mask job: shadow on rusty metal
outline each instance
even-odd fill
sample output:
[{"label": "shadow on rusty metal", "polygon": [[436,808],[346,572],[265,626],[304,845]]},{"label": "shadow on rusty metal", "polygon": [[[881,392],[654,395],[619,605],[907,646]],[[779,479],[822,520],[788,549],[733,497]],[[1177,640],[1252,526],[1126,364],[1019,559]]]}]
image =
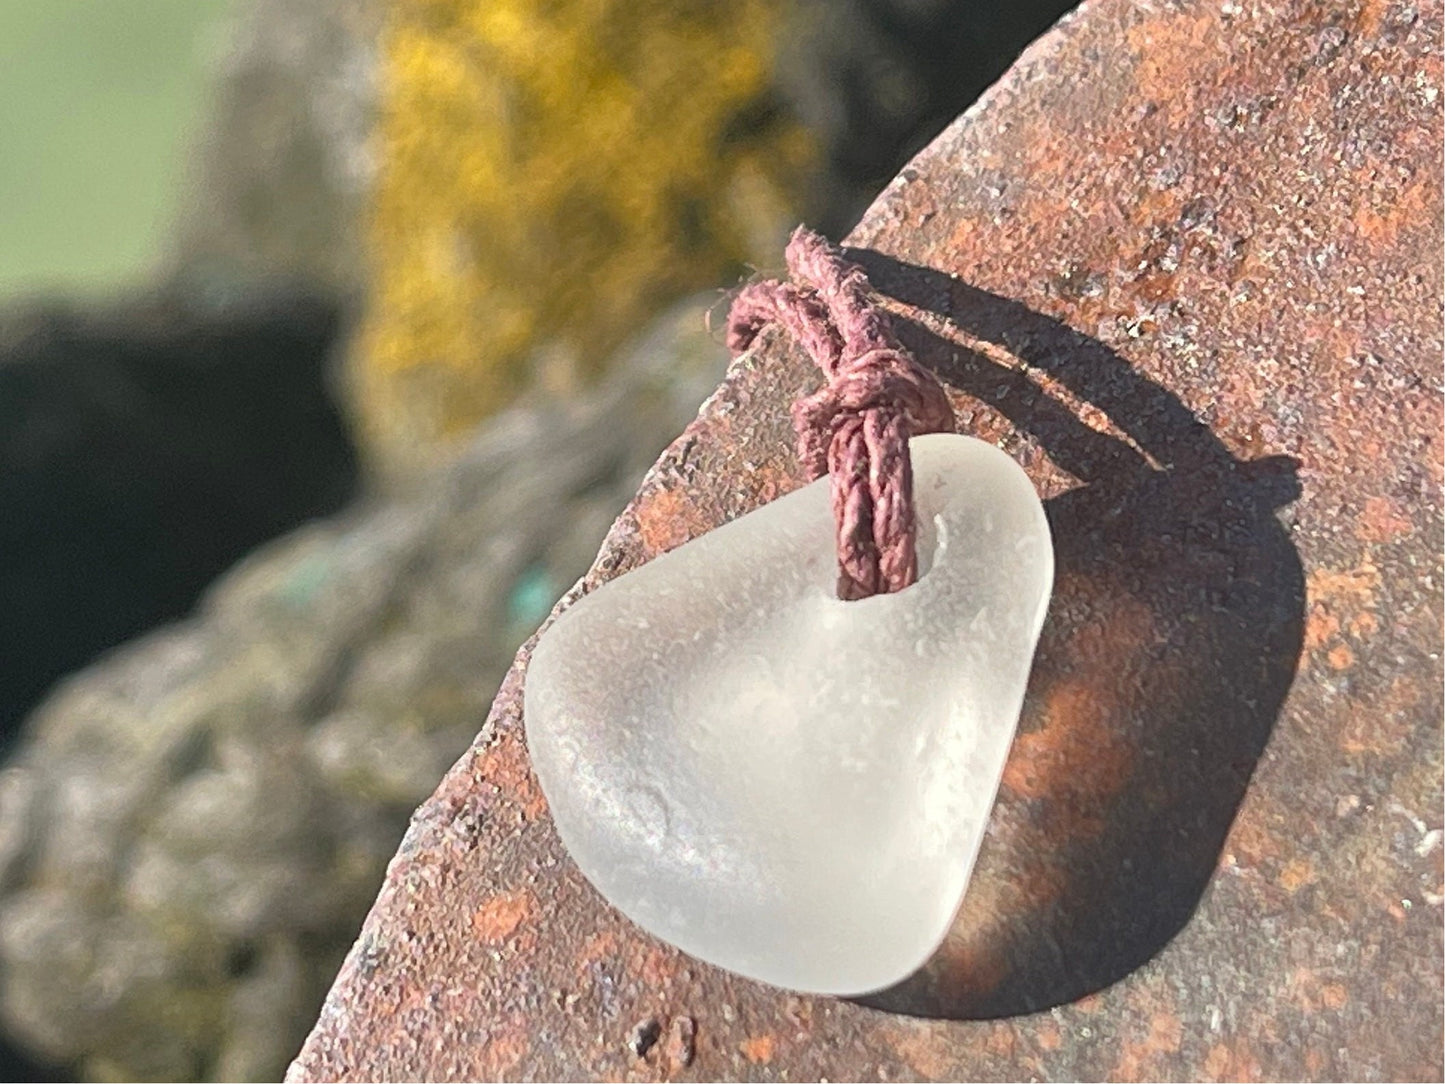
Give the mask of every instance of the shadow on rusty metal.
[{"label": "shadow on rusty metal", "polygon": [[915,976],[863,1003],[914,1016],[992,1018],[1037,1011],[1076,1000],[1119,980],[1154,957],[1187,924],[1218,866],[1225,838],[1294,676],[1302,650],[1305,586],[1300,556],[1276,513],[1299,496],[1298,462],[1284,456],[1239,460],[1177,398],[1102,344],[1049,317],[935,271],[854,249],[878,289],[919,316],[897,328],[907,345],[950,386],[996,411],[1017,434],[1081,484],[1045,501],[1058,555],[1055,593],[993,820],[966,899],[945,944]]}]

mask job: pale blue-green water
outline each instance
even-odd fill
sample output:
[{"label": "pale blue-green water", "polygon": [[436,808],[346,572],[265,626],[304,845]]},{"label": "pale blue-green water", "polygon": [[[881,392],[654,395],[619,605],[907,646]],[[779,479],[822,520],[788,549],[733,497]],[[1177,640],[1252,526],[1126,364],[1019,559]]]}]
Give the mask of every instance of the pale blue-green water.
[{"label": "pale blue-green water", "polygon": [[187,151],[207,108],[210,68],[219,52],[231,0],[0,0],[0,300],[43,291],[98,292],[140,281],[163,255],[188,160]]}]

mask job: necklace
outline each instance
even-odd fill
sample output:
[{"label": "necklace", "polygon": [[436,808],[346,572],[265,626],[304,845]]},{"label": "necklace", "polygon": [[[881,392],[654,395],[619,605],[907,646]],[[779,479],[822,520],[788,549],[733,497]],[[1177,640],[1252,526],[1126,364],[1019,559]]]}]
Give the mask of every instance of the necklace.
[{"label": "necklace", "polygon": [[562,841],[582,872],[614,906],[647,930],[697,957],[753,978],[801,991],[853,995],[891,986],[926,962],[946,933],[964,894],[1011,742],[1052,583],[1053,553],[1043,509],[1028,477],[1004,452],[970,437],[919,430],[952,428],[952,415],[941,386],[898,347],[862,273],[818,235],[799,230],[788,245],[789,268],[799,282],[747,286],[734,304],[728,341],[739,352],[770,322],[796,335],[830,379],[825,389],[794,407],[804,461],[818,481],[673,550],[575,602],[540,639],[527,672],[524,706],[529,753]]}]

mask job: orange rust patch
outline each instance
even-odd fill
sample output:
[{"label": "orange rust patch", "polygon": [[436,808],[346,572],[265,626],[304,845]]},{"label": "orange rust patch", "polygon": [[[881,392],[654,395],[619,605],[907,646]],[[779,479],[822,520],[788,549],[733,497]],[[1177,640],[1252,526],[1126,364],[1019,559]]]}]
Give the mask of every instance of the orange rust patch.
[{"label": "orange rust patch", "polygon": [[1340,644],[1330,650],[1326,657],[1329,666],[1336,671],[1343,671],[1349,669],[1355,661],[1354,653],[1348,645]]},{"label": "orange rust patch", "polygon": [[1287,863],[1277,878],[1278,884],[1292,894],[1296,892],[1302,887],[1315,881],[1317,876],[1313,866],[1308,860],[1301,858],[1296,858]]},{"label": "orange rust patch", "polygon": [[1014,1028],[1006,1022],[995,1021],[991,1028],[985,1043],[985,1049],[996,1057],[1011,1059],[1015,1052],[1017,1044],[1017,1034]]},{"label": "orange rust patch", "polygon": [[521,1017],[512,1021],[506,1030],[493,1036],[488,1043],[482,1056],[482,1062],[487,1079],[500,1079],[517,1067],[530,1050],[526,1017]]},{"label": "orange rust patch", "polygon": [[1312,607],[1307,617],[1304,632],[1304,645],[1307,650],[1315,650],[1334,640],[1340,633],[1341,627],[1339,618],[1322,605]]},{"label": "orange rust patch", "polygon": [[535,902],[531,893],[524,888],[515,892],[499,894],[486,901],[474,912],[471,924],[474,935],[481,941],[488,944],[500,944],[512,935],[522,923],[530,918],[535,910]]},{"label": "orange rust patch", "polygon": [[1390,755],[1399,751],[1408,739],[1413,728],[1413,715],[1422,692],[1412,676],[1401,675],[1395,679],[1383,696],[1372,697],[1363,702],[1356,700],[1347,705],[1348,713],[1339,735],[1340,749],[1351,754]]},{"label": "orange rust patch", "polygon": [[770,503],[800,487],[804,482],[792,468],[769,462],[756,464],[752,469],[749,488],[751,492],[749,503],[752,507],[758,507]]},{"label": "orange rust patch", "polygon": [[1374,634],[1379,628],[1379,622],[1377,618],[1372,612],[1363,611],[1350,621],[1349,633],[1357,638],[1365,638]]},{"label": "orange rust patch", "polygon": [[605,931],[592,935],[587,939],[577,957],[579,974],[602,959],[615,956],[617,949],[617,935],[611,931]]},{"label": "orange rust patch", "polygon": [[953,1059],[950,1055],[956,1053],[952,1047],[938,1041],[938,1032],[927,1024],[909,1021],[902,1023],[902,1031],[891,1044],[896,1053],[919,1077],[935,1080],[947,1079],[952,1075]]},{"label": "orange rust patch", "polygon": [[[1401,232],[1424,230],[1439,219],[1438,188],[1431,180],[1418,181],[1402,190],[1389,189],[1390,202],[1373,206],[1363,201],[1352,216],[1356,233],[1367,242],[1370,251],[1376,252],[1398,246]],[[1356,173],[1357,191],[1368,194],[1374,177],[1374,167],[1368,166]]]},{"label": "orange rust patch", "polygon": [[636,970],[641,982],[650,989],[658,989],[674,976],[677,957],[676,952],[652,944],[642,956],[640,964]]},{"label": "orange rust patch", "polygon": [[1142,1040],[1125,1042],[1112,1075],[1115,1080],[1130,1081],[1145,1079],[1163,1079],[1158,1066],[1150,1067],[1154,1059],[1175,1053],[1179,1049],[1182,1039],[1182,1022],[1173,1012],[1161,1011],[1154,1014],[1150,1020],[1149,1032]]},{"label": "orange rust patch", "polygon": [[1199,93],[1192,88],[1209,85],[1209,79],[1202,70],[1218,52],[1222,32],[1218,21],[1214,16],[1184,13],[1173,17],[1156,16],[1135,24],[1126,31],[1126,39],[1138,62],[1132,75],[1142,97],[1161,105],[1171,116],[1186,116]]},{"label": "orange rust patch", "polygon": [[1372,38],[1377,37],[1389,5],[1387,0],[1362,0],[1356,24],[1358,35],[1365,38]]},{"label": "orange rust patch", "polygon": [[1046,1020],[1036,1029],[1036,1040],[1042,1050],[1050,1052],[1060,1049],[1062,1043],[1062,1031],[1054,1021]]},{"label": "orange rust patch", "polygon": [[1349,644],[1338,642],[1346,625],[1350,634],[1357,637],[1369,636],[1379,629],[1379,621],[1374,612],[1381,580],[1379,570],[1368,560],[1357,568],[1348,570],[1317,569],[1307,577],[1307,589],[1310,602],[1304,633],[1305,648],[1313,653],[1333,643],[1323,660],[1331,669],[1342,672],[1355,664],[1355,652]]},{"label": "orange rust patch", "polygon": [[746,1059],[755,1064],[770,1064],[774,1056],[776,1041],[773,1035],[763,1035],[750,1038],[741,1043],[739,1048]]},{"label": "orange rust patch", "polygon": [[1322,983],[1315,972],[1307,968],[1297,968],[1290,978],[1289,987],[1292,998],[1304,1013],[1314,1014],[1322,1009],[1338,1012],[1349,1000],[1345,985],[1337,983]]},{"label": "orange rust patch", "polygon": [[650,558],[674,549],[708,530],[713,525],[698,521],[698,508],[686,493],[678,490],[660,489],[639,500],[634,507],[639,536]]},{"label": "orange rust patch", "polygon": [[1387,497],[1379,496],[1367,499],[1357,526],[1357,533],[1362,541],[1384,544],[1394,541],[1411,533],[1414,528],[1412,520],[1400,511],[1398,505]]},{"label": "orange rust patch", "polygon": [[1375,608],[1382,578],[1377,567],[1367,559],[1358,567],[1344,570],[1327,568],[1319,568],[1307,573],[1307,595],[1313,601],[1349,607]]},{"label": "orange rust patch", "polygon": [[1224,1043],[1218,1043],[1210,1048],[1203,1065],[1203,1079],[1214,1081],[1228,1080],[1248,1084],[1261,1080],[1261,1071],[1258,1061],[1243,1042],[1232,1048]]},{"label": "orange rust patch", "polygon": [[487,750],[478,760],[474,770],[482,780],[499,788],[503,794],[516,803],[524,819],[534,820],[546,811],[546,801],[531,772],[530,766],[520,742],[510,738],[504,738]]},{"label": "orange rust patch", "polygon": [[1262,818],[1251,810],[1245,810],[1237,817],[1227,837],[1228,848],[1243,865],[1256,866],[1264,860],[1279,854],[1278,841],[1261,822]]},{"label": "orange rust patch", "polygon": [[1042,706],[1043,727],[1017,736],[1004,770],[1002,783],[1010,792],[1027,799],[1051,799],[1056,805],[1050,814],[1072,816],[1071,835],[1088,838],[1102,831],[1103,823],[1098,814],[1100,800],[1118,794],[1128,782],[1133,762],[1133,748],[1109,725],[1117,716],[1115,698],[1107,691],[1078,679],[1061,681],[1048,691]]}]

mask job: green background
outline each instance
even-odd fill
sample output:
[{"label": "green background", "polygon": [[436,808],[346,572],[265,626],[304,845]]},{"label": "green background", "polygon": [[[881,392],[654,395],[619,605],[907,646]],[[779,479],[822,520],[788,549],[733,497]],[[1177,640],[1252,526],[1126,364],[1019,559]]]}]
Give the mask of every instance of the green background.
[{"label": "green background", "polygon": [[0,0],[0,298],[54,291],[101,291],[136,282],[163,257],[188,160],[187,149],[207,104],[210,71],[220,54],[229,0]]}]

